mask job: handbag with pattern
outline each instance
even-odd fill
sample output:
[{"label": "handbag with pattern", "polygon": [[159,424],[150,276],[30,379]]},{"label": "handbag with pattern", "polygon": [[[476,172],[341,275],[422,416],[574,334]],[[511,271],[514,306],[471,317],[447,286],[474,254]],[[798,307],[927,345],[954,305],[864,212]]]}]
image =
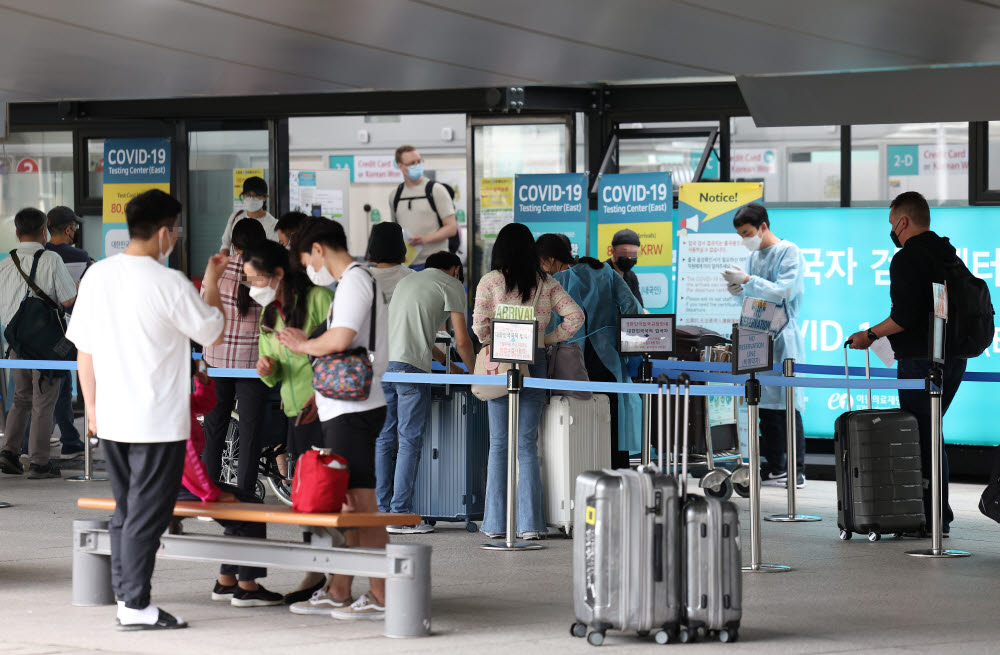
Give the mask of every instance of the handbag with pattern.
[{"label": "handbag with pattern", "polygon": [[[375,352],[376,324],[376,303],[378,291],[374,277],[372,277],[372,301],[370,323],[369,348],[359,347],[312,359],[314,389],[326,398],[350,401],[364,401],[369,397],[374,374],[372,364]],[[326,325],[321,325],[317,331],[321,333],[329,329],[332,316],[328,316]],[[362,268],[370,276],[370,272]]]}]

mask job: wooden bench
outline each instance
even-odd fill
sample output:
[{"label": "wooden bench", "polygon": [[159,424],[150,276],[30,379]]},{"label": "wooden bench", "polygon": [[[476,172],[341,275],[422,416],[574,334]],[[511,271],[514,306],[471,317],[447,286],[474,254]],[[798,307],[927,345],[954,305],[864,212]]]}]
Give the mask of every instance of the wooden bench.
[{"label": "wooden bench", "polygon": [[[430,629],[430,546],[425,544],[389,544],[384,550],[367,548],[343,548],[342,529],[381,527],[391,525],[417,525],[422,521],[420,515],[377,513],[296,513],[288,506],[247,503],[206,503],[180,500],[174,507],[174,517],[193,517],[302,526],[311,536],[309,543],[221,536],[164,533],[161,537],[158,556],[164,558],[215,562],[381,578],[386,578],[386,608],[385,635],[392,637],[426,636]],[[114,604],[115,600],[111,585],[109,520],[74,520],[73,604],[83,606]],[[116,502],[110,498],[79,498],[78,507],[114,512]]]}]

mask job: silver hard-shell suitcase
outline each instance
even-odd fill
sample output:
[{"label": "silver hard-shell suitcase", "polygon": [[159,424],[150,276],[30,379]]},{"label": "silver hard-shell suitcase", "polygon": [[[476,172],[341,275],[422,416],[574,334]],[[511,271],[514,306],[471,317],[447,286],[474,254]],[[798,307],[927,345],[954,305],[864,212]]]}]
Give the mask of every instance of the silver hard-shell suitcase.
[{"label": "silver hard-shell suitcase", "polygon": [[682,642],[693,641],[701,631],[709,636],[716,635],[723,642],[737,641],[742,612],[742,575],[738,509],[734,503],[709,496],[687,496],[686,491],[688,444],[687,422],[687,390],[689,383],[686,375],[682,375],[680,381],[685,389],[684,415],[681,420],[683,435],[682,457],[683,465],[680,476],[684,501],[682,513],[682,547],[683,585],[684,625],[680,630],[679,637]]},{"label": "silver hard-shell suitcase", "polygon": [[[583,472],[576,478],[574,518],[574,608],[577,621],[570,630],[575,637],[587,637],[589,643],[596,646],[603,643],[606,630],[633,631],[644,637],[651,633],[659,644],[667,643],[677,635],[681,620],[680,578],[680,510],[678,488],[675,478],[660,473],[654,466],[639,470],[608,470]],[[664,453],[662,421],[658,453]]]}]

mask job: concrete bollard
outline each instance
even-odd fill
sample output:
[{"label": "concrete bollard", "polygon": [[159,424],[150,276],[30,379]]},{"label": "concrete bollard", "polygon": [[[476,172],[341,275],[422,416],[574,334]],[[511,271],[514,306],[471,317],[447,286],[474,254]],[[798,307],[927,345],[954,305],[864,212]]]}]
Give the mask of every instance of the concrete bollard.
[{"label": "concrete bollard", "polygon": [[385,636],[395,638],[422,637],[430,635],[431,569],[431,546],[424,544],[388,544],[385,549],[388,560],[388,573],[386,579],[386,597]]},{"label": "concrete bollard", "polygon": [[111,559],[109,555],[97,554],[90,552],[98,537],[92,530],[108,530],[109,521],[105,519],[87,519],[73,521],[73,559],[72,582],[72,606],[95,606],[116,604],[115,597],[111,583]]}]

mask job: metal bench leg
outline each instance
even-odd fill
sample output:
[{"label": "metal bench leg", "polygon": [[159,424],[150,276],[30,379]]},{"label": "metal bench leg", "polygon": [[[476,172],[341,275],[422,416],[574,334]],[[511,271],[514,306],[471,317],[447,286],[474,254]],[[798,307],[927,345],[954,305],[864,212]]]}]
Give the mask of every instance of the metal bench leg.
[{"label": "metal bench leg", "polygon": [[93,530],[108,530],[109,521],[100,519],[88,519],[86,520],[73,520],[73,539],[72,602],[73,606],[87,606],[110,605],[115,603],[115,597],[111,583],[111,560],[109,555],[93,553],[97,545],[98,536]]},{"label": "metal bench leg", "polygon": [[431,546],[424,544],[387,544],[386,549],[386,556],[388,560],[388,574],[386,578],[386,595],[385,636],[394,638],[421,637],[430,635],[431,565]]}]

